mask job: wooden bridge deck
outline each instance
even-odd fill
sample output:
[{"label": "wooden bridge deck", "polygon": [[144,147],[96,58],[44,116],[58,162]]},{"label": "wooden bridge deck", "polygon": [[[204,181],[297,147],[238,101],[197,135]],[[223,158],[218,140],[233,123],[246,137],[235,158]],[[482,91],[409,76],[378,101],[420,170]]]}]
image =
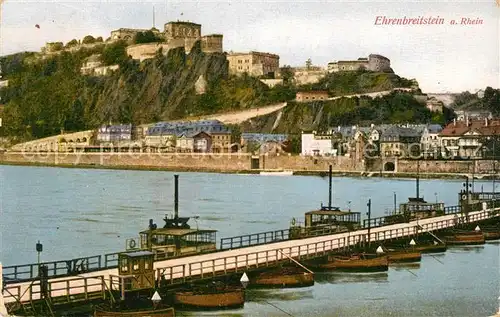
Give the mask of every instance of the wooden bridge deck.
[{"label": "wooden bridge deck", "polygon": [[[290,240],[211,253],[155,262],[156,278],[170,284],[179,284],[189,280],[214,277],[236,272],[243,272],[250,268],[272,266],[280,261],[287,260],[287,255],[294,258],[307,258],[321,256],[328,252],[341,249],[368,240],[368,228],[356,231],[294,240]],[[82,274],[77,276],[49,279],[48,286],[48,294],[49,298],[68,302],[80,300],[87,300],[91,296],[105,298],[108,290],[119,290],[117,284],[113,282],[113,276],[117,276],[119,271],[115,268]],[[489,210],[485,209],[469,213],[467,218],[462,214],[453,214],[404,223],[389,225],[370,229],[370,242],[413,236],[417,234],[451,227],[455,225],[457,220],[461,220],[465,222],[474,222],[499,216],[495,211],[499,211],[500,207]],[[40,285],[39,281],[7,284],[3,289],[2,295],[7,306],[31,302],[41,299]]]}]

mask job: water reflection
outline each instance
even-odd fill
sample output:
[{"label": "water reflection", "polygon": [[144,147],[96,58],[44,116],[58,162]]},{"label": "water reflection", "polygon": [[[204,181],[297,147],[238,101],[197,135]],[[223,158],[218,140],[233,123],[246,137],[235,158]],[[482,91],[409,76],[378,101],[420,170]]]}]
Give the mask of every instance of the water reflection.
[{"label": "water reflection", "polygon": [[467,252],[467,253],[471,252],[480,253],[484,249],[484,245],[472,245],[468,246],[455,246],[448,248],[448,251],[451,253],[462,253]]},{"label": "water reflection", "polygon": [[175,313],[176,316],[207,316],[228,317],[241,317],[245,316],[242,312],[228,311],[205,311],[201,312],[191,311],[184,311],[176,310]]},{"label": "water reflection", "polygon": [[392,263],[390,264],[390,268],[395,270],[396,271],[402,271],[411,269],[416,270],[420,269],[421,265],[419,262],[414,262],[410,263]]},{"label": "water reflection", "polygon": [[315,273],[315,282],[322,284],[333,283],[337,284],[338,283],[384,283],[388,282],[388,272],[363,273],[356,273],[334,272],[323,272],[321,273]]},{"label": "water reflection", "polygon": [[307,299],[313,299],[312,287],[308,287],[307,289],[270,289],[248,290],[246,292],[246,301],[258,302],[277,301],[293,301]]}]

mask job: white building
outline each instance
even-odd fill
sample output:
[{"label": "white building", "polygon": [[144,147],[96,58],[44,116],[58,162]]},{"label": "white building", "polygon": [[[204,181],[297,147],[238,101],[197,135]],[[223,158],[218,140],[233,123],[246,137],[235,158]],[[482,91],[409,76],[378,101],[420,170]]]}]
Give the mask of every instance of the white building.
[{"label": "white building", "polygon": [[421,144],[423,153],[429,155],[439,153],[441,146],[441,141],[440,134],[443,129],[440,125],[434,124],[430,124],[423,130],[421,138]]},{"label": "white building", "polygon": [[337,149],[333,149],[332,140],[332,134],[317,134],[314,130],[313,133],[302,133],[301,138],[301,155],[305,156],[320,155],[337,155]]}]

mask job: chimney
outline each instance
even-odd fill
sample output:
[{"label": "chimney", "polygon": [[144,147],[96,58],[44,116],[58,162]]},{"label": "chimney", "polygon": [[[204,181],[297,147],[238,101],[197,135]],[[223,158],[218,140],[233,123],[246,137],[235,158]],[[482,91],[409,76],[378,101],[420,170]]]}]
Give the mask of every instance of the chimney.
[{"label": "chimney", "polygon": [[467,114],[466,117],[466,126],[468,127],[470,124],[469,120],[469,116]]},{"label": "chimney", "polygon": [[488,125],[488,118],[485,118],[485,124],[484,124],[486,128]]}]

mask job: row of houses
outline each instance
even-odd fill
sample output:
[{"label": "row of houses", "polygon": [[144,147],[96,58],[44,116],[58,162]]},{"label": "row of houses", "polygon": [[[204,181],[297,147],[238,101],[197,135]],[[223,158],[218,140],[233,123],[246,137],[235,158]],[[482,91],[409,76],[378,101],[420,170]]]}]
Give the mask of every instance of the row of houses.
[{"label": "row of houses", "polygon": [[96,139],[97,145],[142,148],[152,152],[184,152],[207,153],[225,153],[242,151],[247,152],[282,152],[282,147],[289,135],[282,134],[242,133],[239,139],[233,139],[231,129],[218,120],[201,120],[198,121],[160,122],[153,125],[134,127],[130,124],[106,125],[100,127],[97,131]]},{"label": "row of houses", "polygon": [[428,125],[373,125],[369,127],[351,126],[344,127],[340,126],[325,133],[310,132],[301,134],[301,154],[306,156],[310,155],[315,156],[331,155],[336,156],[356,156],[360,159],[367,156],[404,157],[450,158],[463,159],[491,157],[496,152],[494,148],[497,140],[500,140],[500,119],[475,120],[454,121],[443,128],[439,125],[432,124]]}]

